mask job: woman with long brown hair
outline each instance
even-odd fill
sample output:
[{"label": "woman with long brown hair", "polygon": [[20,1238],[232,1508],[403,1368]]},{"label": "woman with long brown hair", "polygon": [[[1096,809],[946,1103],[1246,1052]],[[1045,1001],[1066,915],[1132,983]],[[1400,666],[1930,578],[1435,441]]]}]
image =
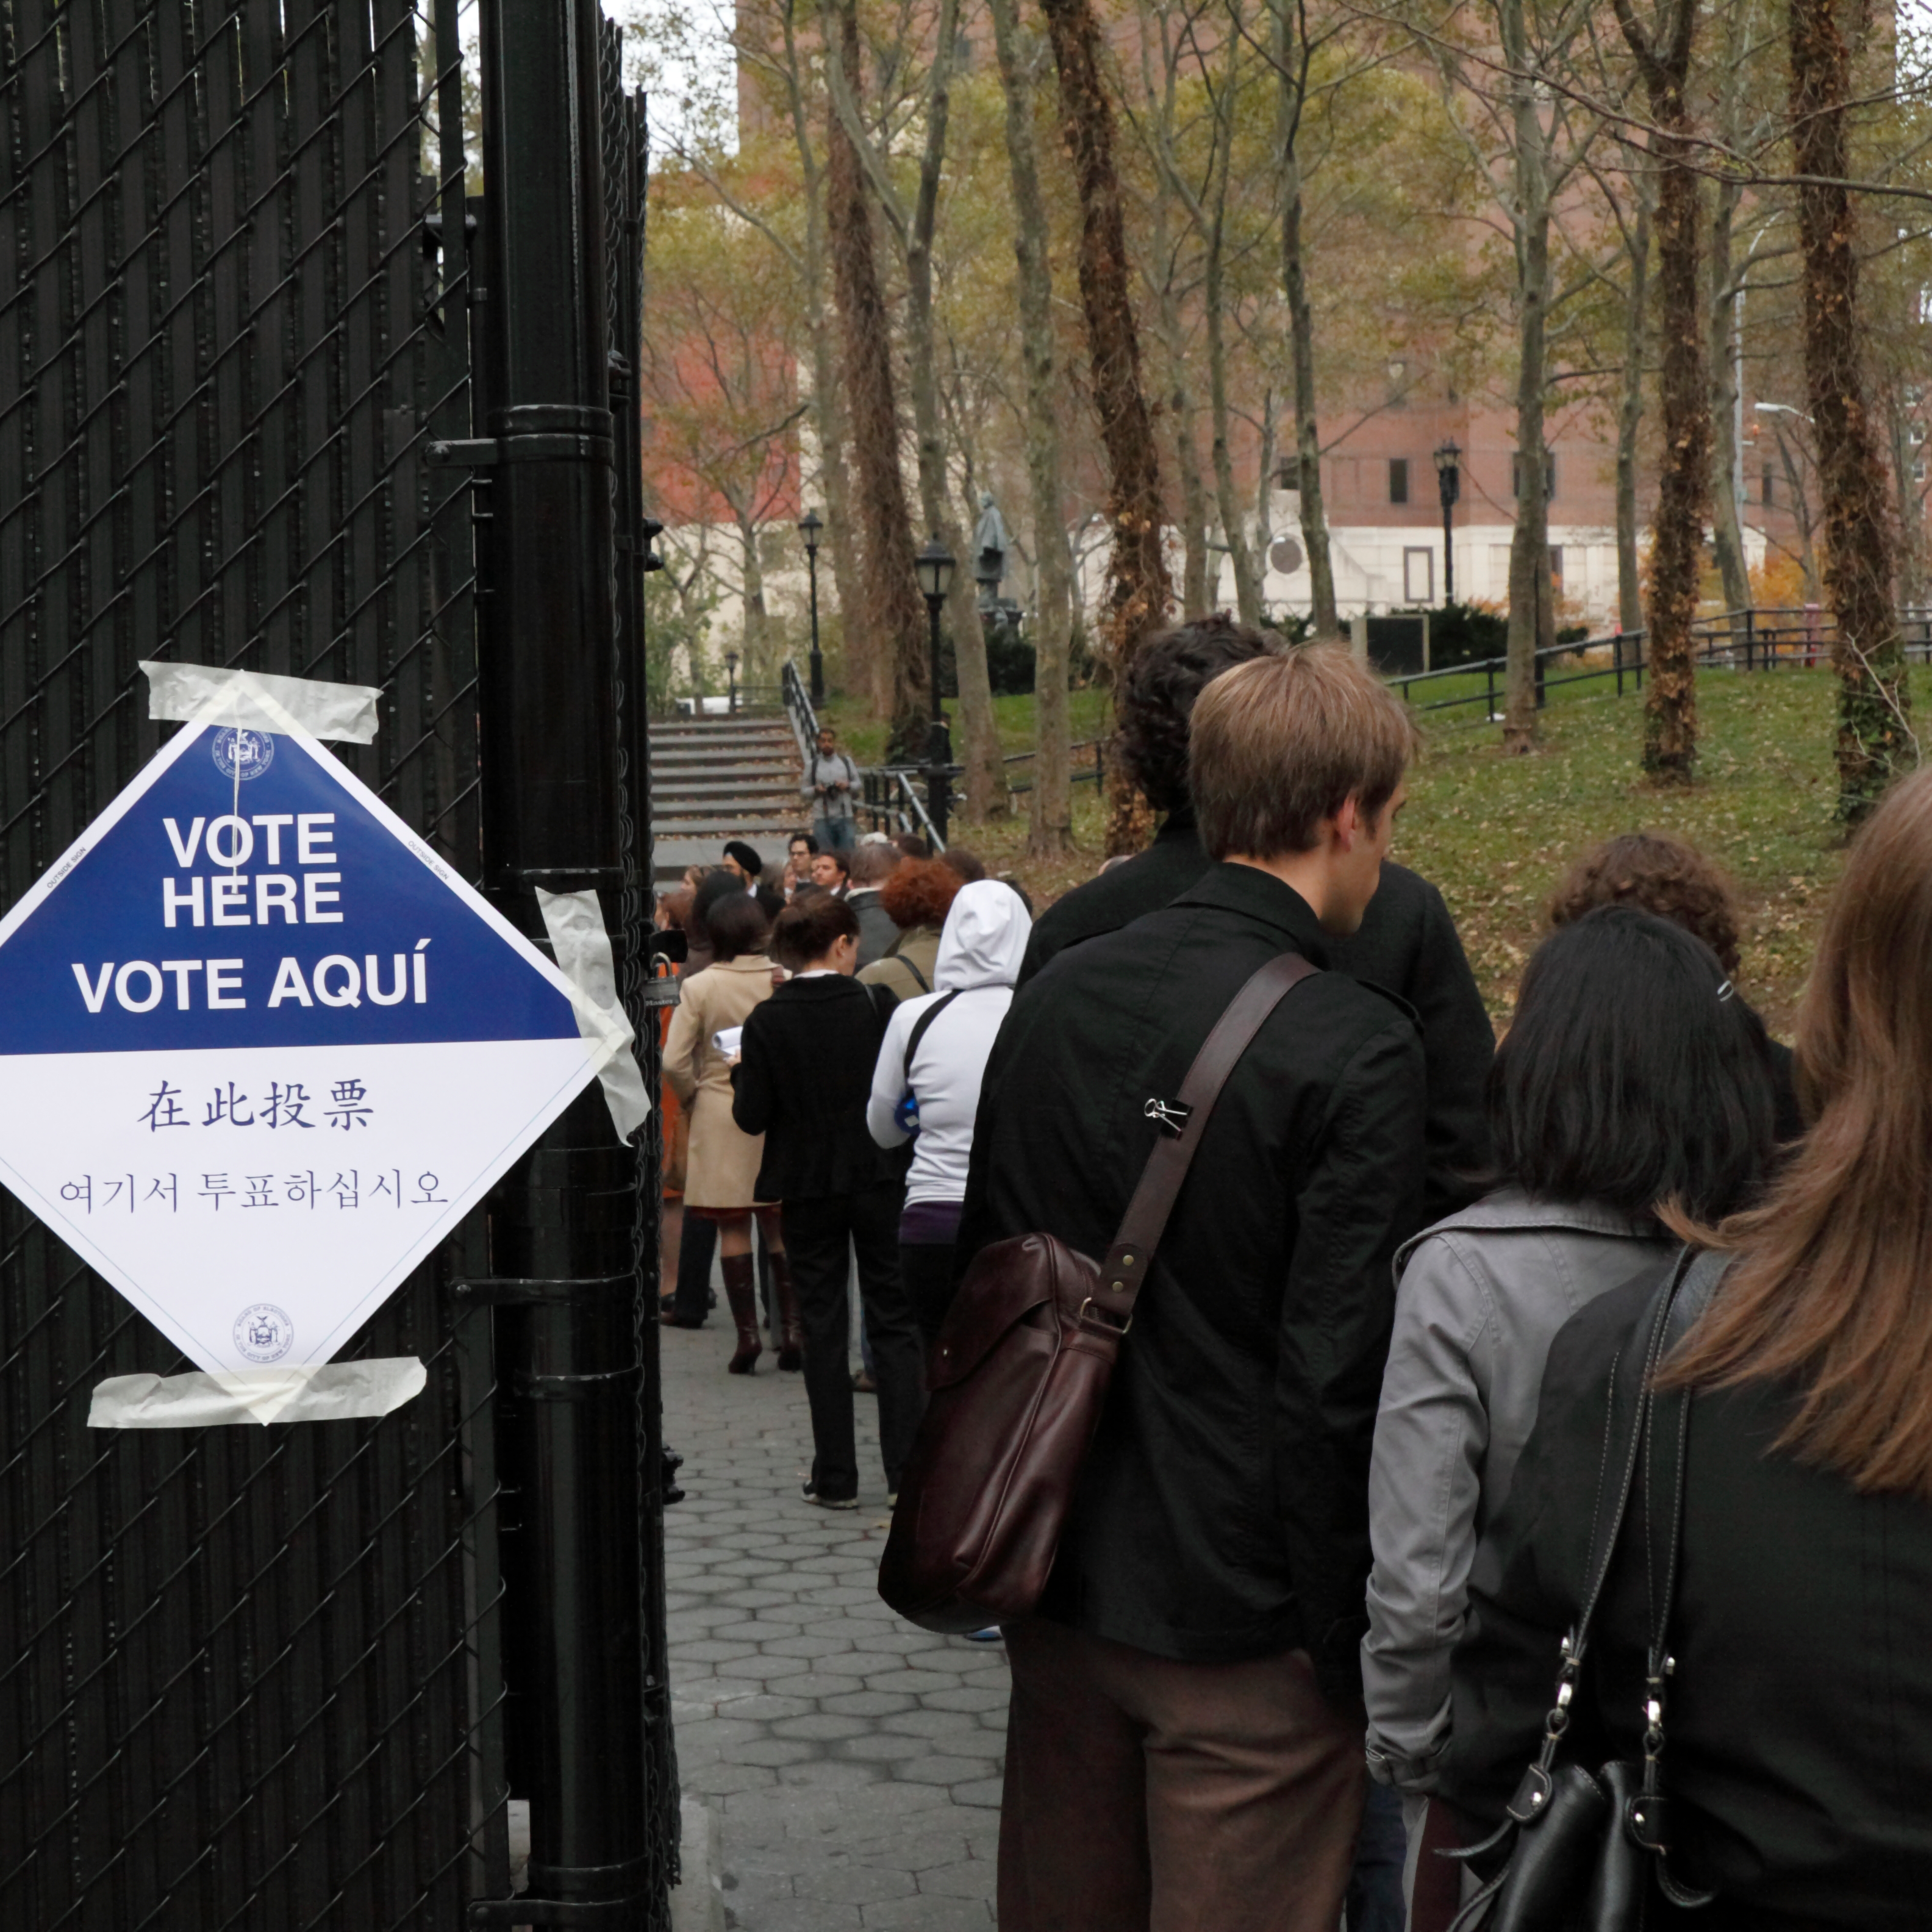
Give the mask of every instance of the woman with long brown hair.
[{"label": "woman with long brown hair", "polygon": [[[1659,1388],[1688,1391],[1678,1576],[1670,1624],[1665,1786],[1672,1814],[1672,1876],[1717,1896],[1690,1923],[1772,1932],[1928,1926],[1932,1911],[1932,770],[1900,781],[1856,840],[1831,909],[1798,1023],[1798,1088],[1812,1126],[1756,1204],[1696,1235],[1731,1258],[1687,1337],[1664,1362]],[[1654,1277],[1599,1298],[1564,1327],[1552,1349],[1538,1417],[1507,1504],[1477,1558],[1470,1634],[1455,1657],[1454,1739],[1443,1790],[1487,1830],[1543,1738],[1562,1636],[1577,1618],[1597,1499],[1612,1370],[1647,1334]],[[1641,1756],[1654,1539],[1640,1490],[1617,1544],[1563,1748],[1580,1765]]]}]

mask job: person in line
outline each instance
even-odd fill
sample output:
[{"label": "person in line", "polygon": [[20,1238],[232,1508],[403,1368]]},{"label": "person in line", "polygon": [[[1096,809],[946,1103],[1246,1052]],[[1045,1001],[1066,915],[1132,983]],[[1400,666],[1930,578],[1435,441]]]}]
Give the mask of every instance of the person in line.
[{"label": "person in line", "polygon": [[686,1220],[698,1217],[716,1223],[727,1299],[736,1325],[737,1346],[728,1366],[732,1374],[753,1373],[763,1348],[758,1322],[751,1224],[755,1214],[764,1237],[778,1310],[779,1366],[796,1370],[802,1360],[796,1304],[777,1201],[758,1192],[764,1150],[758,1136],[744,1132],[734,1120],[730,1070],[736,1034],[754,1010],[772,995],[774,964],[763,950],[768,929],[766,918],[754,899],[740,890],[712,907],[706,916],[715,963],[684,980],[664,1048],[664,1077],[691,1115],[685,1197]]},{"label": "person in line", "polygon": [[934,856],[929,842],[921,836],[909,832],[901,832],[890,836],[890,842],[905,859],[922,861],[929,860]]},{"label": "person in line", "polygon": [[984,880],[988,876],[985,862],[975,854],[961,846],[950,845],[938,856],[965,884]]},{"label": "person in line", "polygon": [[850,756],[838,748],[836,730],[824,725],[818,731],[815,752],[807,761],[800,788],[800,796],[812,801],[814,814],[813,833],[820,848],[848,852],[853,848],[856,830],[855,805],[860,784],[858,770]]},{"label": "person in line", "polygon": [[1500,1510],[1533,1421],[1549,1344],[1564,1322],[1596,1296],[1661,1266],[1676,1246],[1656,1215],[1666,1201],[1701,1217],[1724,1215],[1756,1197],[1772,1156],[1773,1082],[1761,1033],[1740,999],[1719,997],[1726,974],[1707,946],[1678,926],[1630,905],[1610,905],[1563,925],[1542,944],[1524,974],[1516,1011],[1492,1068],[1487,1105],[1502,1185],[1418,1237],[1398,1255],[1395,1322],[1378,1417],[1369,1496],[1373,1556],[1363,1659],[1371,1775],[1402,1792],[1409,1846],[1408,1891],[1420,1883],[1434,1912],[1414,1911],[1414,1932],[1454,1917],[1455,1868],[1434,1860],[1420,1872],[1424,1806],[1450,1738],[1450,1656],[1464,1627],[1470,1570],[1479,1538]]},{"label": "person in line", "polygon": [[[1902,1932],[1926,1924],[1932,1846],[1932,769],[1898,779],[1856,838],[1832,902],[1796,1024],[1797,1080],[1810,1130],[1780,1160],[1760,1201],[1707,1230],[1676,1216],[1676,1226],[1729,1258],[1720,1278],[1657,1379],[1674,1426],[1677,1391],[1689,1394],[1677,1593],[1668,1627],[1663,1765],[1675,1881],[1717,1895],[1683,1922],[1718,1932]],[[1481,1832],[1492,1826],[1542,1741],[1563,1635],[1579,1612],[1612,1365],[1642,1346],[1660,1273],[1592,1302],[1553,1342],[1533,1428],[1502,1512],[1484,1536],[1473,1577],[1468,1632],[1454,1658],[1452,1740],[1441,1789]],[[1562,1747],[1567,1759],[1586,1765],[1641,1755],[1647,1686],[1647,1528],[1640,1495],[1624,1518]]]},{"label": "person in line", "polygon": [[[1188,795],[1188,717],[1202,689],[1232,667],[1284,649],[1276,634],[1241,626],[1221,614],[1178,627],[1150,640],[1136,656],[1118,694],[1119,752],[1163,824],[1150,848],[1064,896],[1036,920],[1018,984],[1023,988],[1060,952],[1168,904],[1202,876],[1210,865]],[[1412,872],[1391,862],[1358,932],[1330,941],[1328,958],[1334,969],[1396,993],[1414,1009],[1427,1057],[1429,1178],[1426,1216],[1433,1220],[1473,1199],[1491,1162],[1482,1095],[1494,1046],[1494,1032],[1450,914],[1436,887]]]},{"label": "person in line", "polygon": [[[1640,830],[1610,838],[1579,858],[1555,890],[1547,913],[1552,928],[1562,926],[1604,904],[1632,904],[1681,926],[1706,944],[1734,984],[1739,976],[1742,918],[1733,887],[1721,869],[1694,846],[1667,834]],[[1764,1033],[1777,1090],[1776,1138],[1780,1143],[1796,1140],[1805,1130],[1797,1100],[1792,1050]],[[1754,1010],[1742,1008],[1765,1030]]]},{"label": "person in line", "polygon": [[962,884],[958,876],[940,860],[908,859],[893,868],[880,888],[880,904],[896,927],[896,936],[882,957],[860,970],[861,982],[879,989],[879,996],[886,1003],[911,999],[933,991],[940,935],[946,915]]},{"label": "person in line", "polygon": [[964,1197],[983,1070],[1006,1010],[1031,922],[1017,894],[1001,882],[987,880],[964,884],[946,914],[936,958],[934,992],[902,1002],[892,1010],[874,1072],[866,1119],[872,1138],[884,1149],[914,1145],[899,1228],[900,1266],[928,1358],[953,1291],[954,1246]]},{"label": "person in line", "polygon": [[902,1192],[897,1162],[883,1153],[866,1130],[866,1084],[882,1034],[878,1006],[854,981],[859,922],[844,903],[824,893],[782,914],[772,929],[772,951],[794,974],[748,1018],[733,1076],[734,1121],[745,1134],[764,1137],[758,1193],[782,1199],[785,1248],[790,1258],[803,1332],[805,1379],[815,1450],[806,1500],[836,1510],[856,1508],[859,1486],[849,1349],[848,1255],[856,1256],[860,1298],[873,1349],[886,1491],[894,1494],[924,1406],[922,1367],[917,1335],[900,1274],[896,1240]]},{"label": "person in line", "polygon": [[[716,1230],[710,1222],[693,1221],[691,1233],[692,1285],[687,1291],[683,1280],[686,1246],[683,1197],[688,1158],[688,1113],[668,1082],[662,1082],[658,1096],[662,1151],[660,1234],[660,1285],[668,1280],[674,1288],[660,1294],[659,1318],[666,1325],[695,1329],[704,1326],[710,1300],[709,1278],[715,1248]],[[660,929],[685,932],[688,943],[693,902],[692,892],[682,890],[662,894],[657,902],[656,922]],[[679,964],[657,962],[656,976],[682,978],[688,969],[688,959]],[[666,1006],[657,1010],[659,1049],[666,1041],[674,1009]]]},{"label": "person in line", "polygon": [[840,898],[846,896],[850,864],[850,855],[842,851],[828,850],[814,854],[810,871],[810,882]]},{"label": "person in line", "polygon": [[[1038,1613],[1004,1630],[1012,1677],[997,1909],[1001,1932],[1335,1932],[1365,1790],[1358,1648],[1368,1562],[1367,1461],[1392,1308],[1391,1256],[1418,1222],[1424,1174],[1426,1062],[1412,1016],[1401,999],[1337,971],[1318,971],[1275,1010],[1227,1081],[1146,1279]],[[1324,964],[1330,940],[1358,927],[1380,883],[1415,736],[1406,708],[1343,650],[1321,645],[1239,664],[1203,691],[1191,718],[1192,799],[1208,869],[1168,908],[1067,950],[1017,993],[986,1067],[958,1245],[962,1270],[986,1244],[1038,1229],[1093,1257],[1106,1252],[1159,1130],[1150,1104],[1172,1100],[1210,1028],[1256,969],[1286,951]]]},{"label": "person in line", "polygon": [[764,862],[754,848],[745,842],[736,839],[726,842],[723,848],[722,867],[738,877],[742,890],[749,893],[758,890],[764,870]]},{"label": "person in line", "polygon": [[868,838],[859,844],[850,856],[847,899],[860,921],[860,964],[862,970],[881,959],[898,937],[898,928],[880,902],[880,893],[884,881],[902,862],[902,855],[886,840]]},{"label": "person in line", "polygon": [[790,833],[788,841],[788,856],[781,885],[788,903],[797,886],[812,877],[812,863],[821,849],[818,840],[809,832],[800,831]]}]

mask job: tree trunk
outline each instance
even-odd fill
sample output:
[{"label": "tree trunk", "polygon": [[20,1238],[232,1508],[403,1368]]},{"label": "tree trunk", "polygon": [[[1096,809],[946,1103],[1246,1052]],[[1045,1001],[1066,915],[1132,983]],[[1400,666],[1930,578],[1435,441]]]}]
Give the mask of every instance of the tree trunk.
[{"label": "tree trunk", "polygon": [[[826,142],[827,214],[842,343],[845,393],[851,429],[865,600],[879,628],[883,646],[874,673],[874,706],[890,720],[887,758],[896,762],[917,762],[924,757],[927,703],[928,620],[916,582],[913,542],[902,476],[887,316],[878,279],[868,188],[859,157],[835,107],[828,112]],[[840,0],[836,16],[848,74],[856,80],[860,58],[855,0]]]},{"label": "tree trunk", "polygon": [[1706,520],[1710,508],[1712,442],[1711,395],[1704,353],[1708,320],[1701,298],[1700,204],[1685,92],[1700,0],[1674,0],[1654,40],[1636,20],[1631,0],[1616,0],[1619,26],[1644,77],[1655,130],[1651,148],[1659,168],[1656,223],[1660,294],[1661,459],[1646,584],[1648,682],[1645,695],[1644,769],[1654,778],[1688,784],[1696,774],[1697,728],[1694,634]]},{"label": "tree trunk", "polygon": [[1300,524],[1310,581],[1312,634],[1319,640],[1340,636],[1328,526],[1321,479],[1312,309],[1307,292],[1303,242],[1304,198],[1298,139],[1309,64],[1306,40],[1298,42],[1288,0],[1274,0],[1275,58],[1280,80],[1276,140],[1280,174],[1282,273],[1289,322]]},{"label": "tree trunk", "polygon": [[1261,598],[1254,555],[1249,542],[1244,513],[1236,490],[1232,460],[1225,304],[1226,218],[1228,174],[1237,121],[1240,40],[1238,34],[1230,37],[1228,68],[1217,101],[1217,132],[1220,148],[1207,238],[1204,315],[1208,338],[1212,435],[1212,458],[1218,509],[1233,574],[1238,614],[1241,624],[1258,628],[1262,622]]},{"label": "tree trunk", "polygon": [[813,277],[808,328],[812,360],[814,416],[818,434],[820,476],[834,604],[839,614],[845,679],[855,690],[871,688],[874,664],[881,655],[866,598],[861,593],[857,547],[855,544],[843,400],[837,374],[832,320],[826,312],[823,248]]},{"label": "tree trunk", "polygon": [[1071,575],[1064,521],[1058,454],[1059,422],[1048,218],[1035,148],[1032,66],[1019,41],[1016,0],[988,0],[1004,100],[1006,140],[1016,218],[1016,292],[1025,382],[1024,444],[1036,559],[1035,672],[1035,753],[1029,804],[1029,854],[1056,857],[1072,849],[1068,648],[1072,598]]},{"label": "tree trunk", "polygon": [[[1162,548],[1164,514],[1156,443],[1142,385],[1119,182],[1114,158],[1113,118],[1099,70],[1099,27],[1090,0],[1042,0],[1058,74],[1062,129],[1074,168],[1082,212],[1079,274],[1088,343],[1091,386],[1109,466],[1108,514],[1112,535],[1106,602],[1105,647],[1115,678],[1125,672],[1144,638],[1168,618],[1172,594]],[[1116,760],[1109,772],[1107,842],[1109,854],[1136,850],[1151,824],[1151,814]]]},{"label": "tree trunk", "polygon": [[1204,617],[1214,607],[1216,574],[1210,545],[1207,496],[1197,458],[1195,407],[1184,374],[1185,353],[1177,344],[1169,351],[1174,374],[1170,410],[1176,467],[1180,484],[1184,569],[1181,604],[1184,622]]},{"label": "tree trunk", "polygon": [[738,681],[740,686],[775,682],[767,658],[767,620],[758,524],[743,507],[734,506],[741,553],[741,668]]},{"label": "tree trunk", "polygon": [[1634,635],[1643,628],[1636,493],[1639,432],[1643,410],[1652,211],[1648,184],[1640,180],[1636,184],[1638,199],[1628,250],[1630,280],[1624,318],[1624,349],[1616,446],[1616,518],[1618,585],[1618,621],[1621,631]]},{"label": "tree trunk", "polygon": [[1709,317],[1710,409],[1715,451],[1712,500],[1714,542],[1726,607],[1734,611],[1749,608],[1751,596],[1740,512],[1742,452],[1739,445],[1736,411],[1739,398],[1739,329],[1742,289],[1734,282],[1733,248],[1735,218],[1742,190],[1733,184],[1720,182],[1716,187],[1709,244],[1711,302]]},{"label": "tree trunk", "polygon": [[[1535,664],[1550,574],[1545,434],[1550,212],[1546,135],[1534,92],[1518,80],[1513,105],[1517,212],[1516,219],[1519,361],[1516,400],[1516,506],[1510,553],[1504,746],[1508,752],[1531,750],[1537,739]],[[1520,74],[1529,67],[1522,0],[1511,0],[1499,10],[1505,58]]]},{"label": "tree trunk", "polygon": [[1850,88],[1845,16],[1862,25],[1856,0],[1789,0],[1790,98],[1802,256],[1805,361],[1826,530],[1823,581],[1837,625],[1832,655],[1840,681],[1837,738],[1840,818],[1853,824],[1868,814],[1894,775],[1913,764],[1916,752],[1909,723],[1910,691],[1894,598],[1892,518],[1875,430],[1868,411],[1860,340],[1858,268],[1850,196],[1842,184],[1851,172],[1846,121]]}]

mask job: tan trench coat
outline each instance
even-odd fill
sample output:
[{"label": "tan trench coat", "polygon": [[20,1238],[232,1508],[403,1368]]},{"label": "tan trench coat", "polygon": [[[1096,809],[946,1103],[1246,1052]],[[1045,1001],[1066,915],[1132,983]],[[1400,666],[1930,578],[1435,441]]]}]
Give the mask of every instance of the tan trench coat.
[{"label": "tan trench coat", "polygon": [[756,1204],[754,1188],[762,1156],[763,1137],[746,1135],[734,1125],[728,1062],[711,1045],[715,1034],[742,1024],[753,1010],[771,995],[773,963],[760,952],[713,964],[682,980],[680,1004],[674,1013],[664,1051],[664,1078],[688,1111],[690,1124],[684,1197],[688,1207],[748,1210]]}]

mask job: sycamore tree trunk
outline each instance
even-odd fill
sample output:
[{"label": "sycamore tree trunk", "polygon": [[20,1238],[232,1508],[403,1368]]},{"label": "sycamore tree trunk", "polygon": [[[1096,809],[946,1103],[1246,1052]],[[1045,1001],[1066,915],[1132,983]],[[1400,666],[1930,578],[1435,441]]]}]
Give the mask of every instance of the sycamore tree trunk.
[{"label": "sycamore tree trunk", "polygon": [[1712,451],[1711,400],[1705,352],[1707,323],[1701,297],[1700,204],[1686,91],[1700,0],[1672,0],[1654,38],[1636,20],[1631,0],[1615,0],[1619,25],[1644,79],[1654,129],[1652,150],[1659,167],[1656,224],[1660,306],[1660,464],[1646,584],[1648,681],[1645,696],[1644,768],[1654,778],[1688,784],[1696,775],[1697,735],[1694,626],[1710,494]]},{"label": "sycamore tree trunk", "polygon": [[[1545,423],[1551,214],[1546,136],[1534,90],[1520,80],[1513,82],[1519,370],[1516,394],[1516,516],[1510,555],[1504,746],[1509,752],[1527,752],[1537,742],[1535,658],[1549,596],[1548,506]],[[1510,0],[1499,10],[1505,60],[1520,74],[1530,65],[1522,0]]]},{"label": "sycamore tree trunk", "polygon": [[1749,608],[1751,596],[1740,511],[1742,454],[1737,432],[1742,275],[1734,262],[1735,218],[1742,191],[1735,184],[1720,181],[1714,195],[1708,250],[1711,296],[1708,335],[1711,416],[1714,442],[1712,525],[1714,543],[1726,608],[1736,611]]},{"label": "sycamore tree trunk", "polygon": [[1312,632],[1319,640],[1340,635],[1321,472],[1312,308],[1307,290],[1303,234],[1304,193],[1298,140],[1309,64],[1306,40],[1297,32],[1289,0],[1274,0],[1274,56],[1279,79],[1276,142],[1280,182],[1282,278],[1288,316],[1300,524],[1310,581]]},{"label": "sycamore tree trunk", "polygon": [[[913,541],[902,476],[888,321],[878,273],[870,200],[860,160],[835,107],[828,114],[826,140],[827,214],[842,338],[845,394],[852,438],[856,514],[860,527],[862,592],[882,642],[872,688],[875,708],[890,720],[887,756],[894,761],[918,762],[925,754],[927,701],[927,618],[916,580]],[[848,74],[856,79],[860,58],[855,0],[842,0],[827,26],[840,35]]]},{"label": "sycamore tree trunk", "polygon": [[[1090,367],[1090,383],[1109,468],[1107,513],[1112,536],[1105,598],[1105,650],[1114,676],[1124,672],[1147,637],[1168,620],[1172,595],[1162,546],[1164,514],[1157,448],[1143,386],[1119,181],[1114,160],[1113,116],[1100,73],[1100,30],[1090,0],[1042,0],[1058,76],[1063,134],[1072,163],[1082,217],[1078,266]],[[1109,767],[1107,842],[1109,854],[1137,850],[1152,824],[1147,805],[1115,760]]]},{"label": "sycamore tree trunk", "polygon": [[1859,0],[1789,0],[1790,97],[1802,260],[1806,370],[1825,525],[1823,584],[1837,624],[1832,654],[1839,680],[1836,748],[1840,818],[1854,824],[1868,814],[1894,776],[1916,761],[1909,718],[1909,686],[1894,597],[1892,514],[1861,355],[1859,274],[1852,210],[1844,182],[1851,172],[1846,119],[1851,82],[1847,32],[1862,27]]},{"label": "sycamore tree trunk", "polygon": [[1218,510],[1233,574],[1238,614],[1242,624],[1258,628],[1262,621],[1258,575],[1247,534],[1246,519],[1234,484],[1231,447],[1225,287],[1226,210],[1229,172],[1237,121],[1242,40],[1238,34],[1229,38],[1228,67],[1216,100],[1216,132],[1219,149],[1208,223],[1204,310],[1208,342],[1212,434],[1212,458]]},{"label": "sycamore tree trunk", "polygon": [[1646,181],[1636,181],[1637,203],[1628,238],[1629,280],[1624,314],[1624,346],[1616,434],[1615,485],[1619,628],[1629,634],[1641,631],[1643,624],[1637,507],[1638,438],[1644,404],[1651,240],[1651,190]]},{"label": "sycamore tree trunk", "polygon": [[[830,559],[833,605],[838,612],[846,676],[854,687],[870,688],[873,665],[879,656],[875,631],[860,591],[857,548],[854,540],[845,424],[832,316],[827,314],[824,286],[826,274],[821,242],[812,276],[808,327],[814,388],[814,416],[819,443],[826,545]],[[825,614],[821,598],[821,625]]]},{"label": "sycamore tree trunk", "polygon": [[940,0],[926,94],[926,124],[916,200],[904,242],[909,300],[907,334],[908,384],[913,406],[920,495],[926,529],[941,538],[957,562],[946,610],[958,681],[962,763],[969,820],[1005,814],[1010,803],[993,712],[985,640],[974,602],[969,536],[953,514],[946,473],[935,360],[932,249],[950,118],[950,76],[958,26],[957,0]]},{"label": "sycamore tree trunk", "polygon": [[1029,810],[1029,854],[1055,857],[1072,850],[1068,650],[1072,597],[1059,463],[1058,392],[1047,210],[1040,182],[1034,118],[1034,68],[1020,38],[1015,0],[988,0],[1004,100],[1004,129],[1014,207],[1016,292],[1025,386],[1024,442],[1036,562],[1035,669],[1036,744]]}]

